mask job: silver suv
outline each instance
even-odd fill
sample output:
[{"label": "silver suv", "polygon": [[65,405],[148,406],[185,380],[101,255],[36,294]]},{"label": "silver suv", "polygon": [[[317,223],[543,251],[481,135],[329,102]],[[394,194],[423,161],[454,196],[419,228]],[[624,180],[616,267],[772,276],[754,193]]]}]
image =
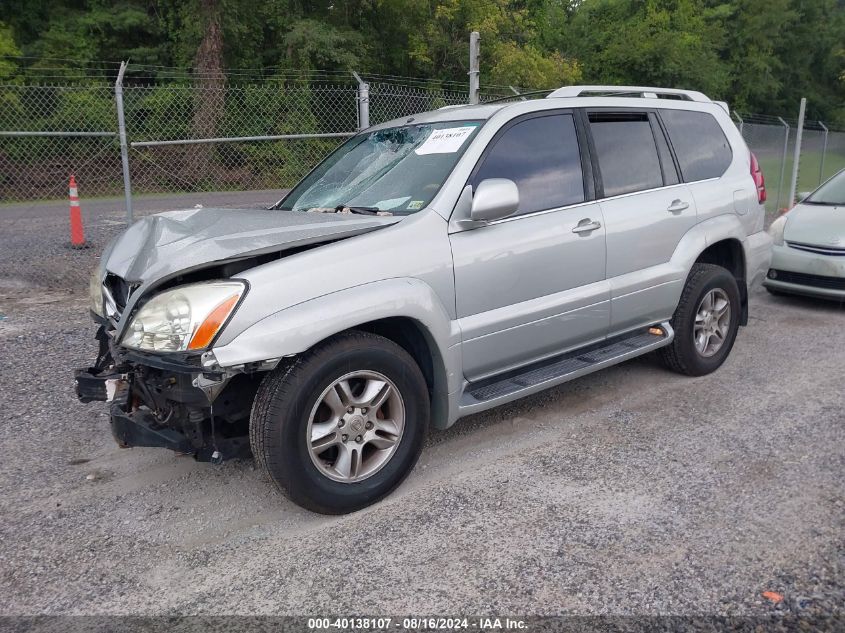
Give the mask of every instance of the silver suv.
[{"label": "silver suv", "polygon": [[92,311],[98,323],[99,354],[93,367],[75,372],[79,399],[111,402],[111,429],[120,446],[158,446],[215,462],[250,452],[272,480],[297,503],[316,512],[343,514],[382,499],[402,481],[417,460],[430,425],[442,430],[461,418],[655,350],[672,370],[696,377],[716,370],[728,356],[740,325],[748,322],[748,292],[769,267],[771,240],[763,228],[765,191],[761,171],[723,105],[697,92],[636,87],[581,86],[558,89],[542,99],[445,108],[370,127],[341,145],[270,210],[194,209],[153,215],[138,221],[107,247],[91,282]]}]

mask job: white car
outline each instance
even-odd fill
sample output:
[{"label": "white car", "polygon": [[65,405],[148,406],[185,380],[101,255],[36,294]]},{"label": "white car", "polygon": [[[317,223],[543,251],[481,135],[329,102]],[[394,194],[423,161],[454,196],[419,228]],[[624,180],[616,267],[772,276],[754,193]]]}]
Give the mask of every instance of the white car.
[{"label": "white car", "polygon": [[845,301],[845,169],[831,178],[772,223],[769,232],[773,239],[773,258],[764,285],[772,294],[791,293]]}]

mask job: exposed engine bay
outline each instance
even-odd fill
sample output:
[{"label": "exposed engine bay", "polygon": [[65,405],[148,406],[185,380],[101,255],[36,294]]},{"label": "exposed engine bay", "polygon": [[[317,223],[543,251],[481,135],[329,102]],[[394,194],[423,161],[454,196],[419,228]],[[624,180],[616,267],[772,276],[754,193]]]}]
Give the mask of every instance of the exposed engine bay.
[{"label": "exposed engine bay", "polygon": [[82,402],[103,401],[111,403],[111,427],[116,441],[123,447],[140,446],[161,447],[192,455],[198,460],[219,462],[224,459],[249,454],[248,427],[251,403],[265,371],[247,367],[243,372],[232,375],[208,370],[202,366],[202,356],[194,353],[165,358],[140,352],[121,349],[115,345],[107,324],[101,324],[96,336],[100,349],[95,366],[77,371],[75,376],[77,395]]}]

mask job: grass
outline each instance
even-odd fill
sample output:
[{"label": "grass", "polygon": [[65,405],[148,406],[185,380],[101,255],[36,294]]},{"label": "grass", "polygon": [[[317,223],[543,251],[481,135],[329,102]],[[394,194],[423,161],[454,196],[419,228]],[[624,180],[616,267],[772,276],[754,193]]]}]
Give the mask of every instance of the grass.
[{"label": "grass", "polygon": [[[820,184],[821,152],[804,152],[800,155],[798,185],[796,189],[796,193],[814,190]],[[767,207],[775,210],[781,171],[781,157],[760,155],[758,158],[765,177],[768,197]],[[825,180],[845,167],[845,155],[829,151],[825,154],[824,171],[821,181]],[[786,207],[789,194],[789,185],[791,181],[793,164],[793,157],[791,153],[785,160],[784,182],[781,188],[780,207]]]}]

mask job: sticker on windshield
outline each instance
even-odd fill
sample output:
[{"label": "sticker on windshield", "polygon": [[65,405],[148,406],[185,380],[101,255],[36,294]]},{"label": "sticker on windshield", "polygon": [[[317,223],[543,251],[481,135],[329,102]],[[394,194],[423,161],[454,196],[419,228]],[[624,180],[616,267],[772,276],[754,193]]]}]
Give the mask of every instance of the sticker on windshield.
[{"label": "sticker on windshield", "polygon": [[417,210],[421,209],[425,201],[421,200],[413,200],[415,201],[411,201],[407,206],[407,209],[412,210]]},{"label": "sticker on windshield", "polygon": [[405,196],[403,197],[377,201],[373,206],[381,210],[387,210],[396,208],[400,206],[409,200],[411,196]]},{"label": "sticker on windshield", "polygon": [[422,155],[444,153],[454,153],[458,151],[464,142],[475,129],[478,126],[461,126],[463,127],[447,128],[435,130],[422,145],[415,150],[416,155]]}]

